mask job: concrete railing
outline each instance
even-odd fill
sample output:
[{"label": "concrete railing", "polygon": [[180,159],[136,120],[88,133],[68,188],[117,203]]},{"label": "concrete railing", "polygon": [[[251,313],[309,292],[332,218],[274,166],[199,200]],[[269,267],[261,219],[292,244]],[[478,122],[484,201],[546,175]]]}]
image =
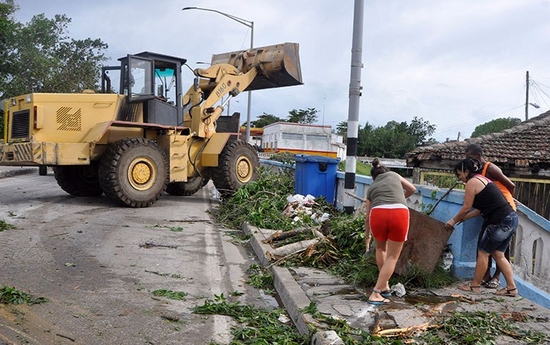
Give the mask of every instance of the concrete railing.
[{"label": "concrete railing", "polygon": [[[519,226],[511,245],[511,257],[516,283],[520,295],[550,309],[550,265],[548,265],[550,253],[550,222],[523,205],[518,205]],[[472,279],[476,260],[477,244],[478,235],[482,225],[482,218],[475,218],[467,221],[457,226],[448,240],[453,256],[452,274],[459,278],[466,279]],[[443,198],[429,216],[444,223],[459,211],[462,205],[464,197],[464,191],[452,191],[445,196],[447,189],[417,185],[417,192],[409,198],[409,207],[421,212],[434,206],[439,199]],[[369,186],[372,182],[372,177],[356,175],[354,195],[364,199]],[[337,171],[336,194],[335,206],[339,209],[343,209],[343,202],[346,195],[344,188],[344,173]],[[355,209],[359,209],[362,205],[360,200],[354,199]],[[501,284],[505,287],[505,283],[501,274]]]}]

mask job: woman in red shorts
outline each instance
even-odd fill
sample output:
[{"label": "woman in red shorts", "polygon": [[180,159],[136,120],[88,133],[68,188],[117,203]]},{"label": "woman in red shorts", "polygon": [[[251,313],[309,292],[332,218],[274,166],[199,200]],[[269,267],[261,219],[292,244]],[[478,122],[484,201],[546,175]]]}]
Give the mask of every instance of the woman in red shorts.
[{"label": "woman in red shorts", "polygon": [[379,160],[375,158],[372,163],[371,174],[373,181],[367,192],[365,224],[366,233],[371,232],[374,238],[376,250],[376,260],[379,271],[377,282],[368,300],[370,304],[378,305],[391,302],[385,297],[392,296],[388,281],[394,272],[396,264],[406,240],[409,228],[409,211],[406,200],[410,196],[416,191],[416,187],[400,175],[380,164]]}]

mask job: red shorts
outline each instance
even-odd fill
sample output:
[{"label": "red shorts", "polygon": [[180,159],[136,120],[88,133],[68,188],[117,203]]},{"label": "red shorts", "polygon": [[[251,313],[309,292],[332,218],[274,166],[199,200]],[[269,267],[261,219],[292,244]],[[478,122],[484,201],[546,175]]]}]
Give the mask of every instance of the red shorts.
[{"label": "red shorts", "polygon": [[381,241],[385,241],[389,240],[397,242],[403,242],[407,240],[407,238],[409,227],[409,208],[389,208],[377,207],[370,210],[369,223],[372,234],[375,239]]}]

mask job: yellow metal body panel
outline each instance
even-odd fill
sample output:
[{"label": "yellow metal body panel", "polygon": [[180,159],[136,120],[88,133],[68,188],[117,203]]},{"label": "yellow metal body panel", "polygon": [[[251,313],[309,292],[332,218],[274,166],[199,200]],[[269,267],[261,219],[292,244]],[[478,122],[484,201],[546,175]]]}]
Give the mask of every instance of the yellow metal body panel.
[{"label": "yellow metal body panel", "polygon": [[178,135],[174,133],[170,133],[169,135],[160,136],[157,138],[157,142],[168,154],[170,170],[169,171],[169,178],[170,182],[187,182],[188,178],[188,136]]},{"label": "yellow metal body panel", "polygon": [[[88,133],[98,122],[102,122],[115,120],[120,106],[124,101],[124,96],[115,94],[67,94],[36,93],[28,95],[14,97],[16,105],[9,108],[11,117],[15,111],[30,110],[31,116],[31,128],[35,123],[37,127],[32,132],[31,141],[38,142],[73,143],[83,143]],[[30,97],[30,102],[27,102],[27,97]],[[34,108],[35,104],[37,106],[36,113]]]},{"label": "yellow metal body panel", "polygon": [[215,133],[208,142],[202,154],[202,165],[206,167],[217,167],[219,163],[219,156],[228,140],[231,134],[229,133]]},{"label": "yellow metal body panel", "polygon": [[89,143],[45,143],[42,145],[44,158],[44,164],[49,165],[85,165],[90,164],[90,148]]},{"label": "yellow metal body panel", "polygon": [[0,162],[5,163],[14,163],[10,165],[85,165],[90,164],[90,148],[88,143],[41,143],[32,142],[28,143],[18,143],[10,145],[3,145],[0,149]]},{"label": "yellow metal body panel", "polygon": [[[0,146],[0,164],[7,165],[72,165],[89,164],[91,159],[98,159],[105,150],[107,144],[129,137],[144,137],[144,130],[139,122],[125,126],[113,126],[121,107],[125,105],[125,99],[123,95],[86,93],[78,94],[62,94],[34,93],[10,98],[7,103],[5,143]],[[24,112],[28,113],[29,132],[27,138],[7,140],[12,137],[11,128],[8,123],[13,120],[14,113]],[[20,138],[25,132],[18,134]]]}]

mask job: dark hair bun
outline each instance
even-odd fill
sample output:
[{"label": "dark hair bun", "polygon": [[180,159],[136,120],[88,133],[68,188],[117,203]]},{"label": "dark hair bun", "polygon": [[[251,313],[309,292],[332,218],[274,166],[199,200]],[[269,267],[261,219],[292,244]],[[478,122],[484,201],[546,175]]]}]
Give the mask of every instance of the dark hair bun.
[{"label": "dark hair bun", "polygon": [[380,165],[379,159],[378,158],[374,158],[371,164],[372,164],[372,166],[376,168],[377,167]]}]

